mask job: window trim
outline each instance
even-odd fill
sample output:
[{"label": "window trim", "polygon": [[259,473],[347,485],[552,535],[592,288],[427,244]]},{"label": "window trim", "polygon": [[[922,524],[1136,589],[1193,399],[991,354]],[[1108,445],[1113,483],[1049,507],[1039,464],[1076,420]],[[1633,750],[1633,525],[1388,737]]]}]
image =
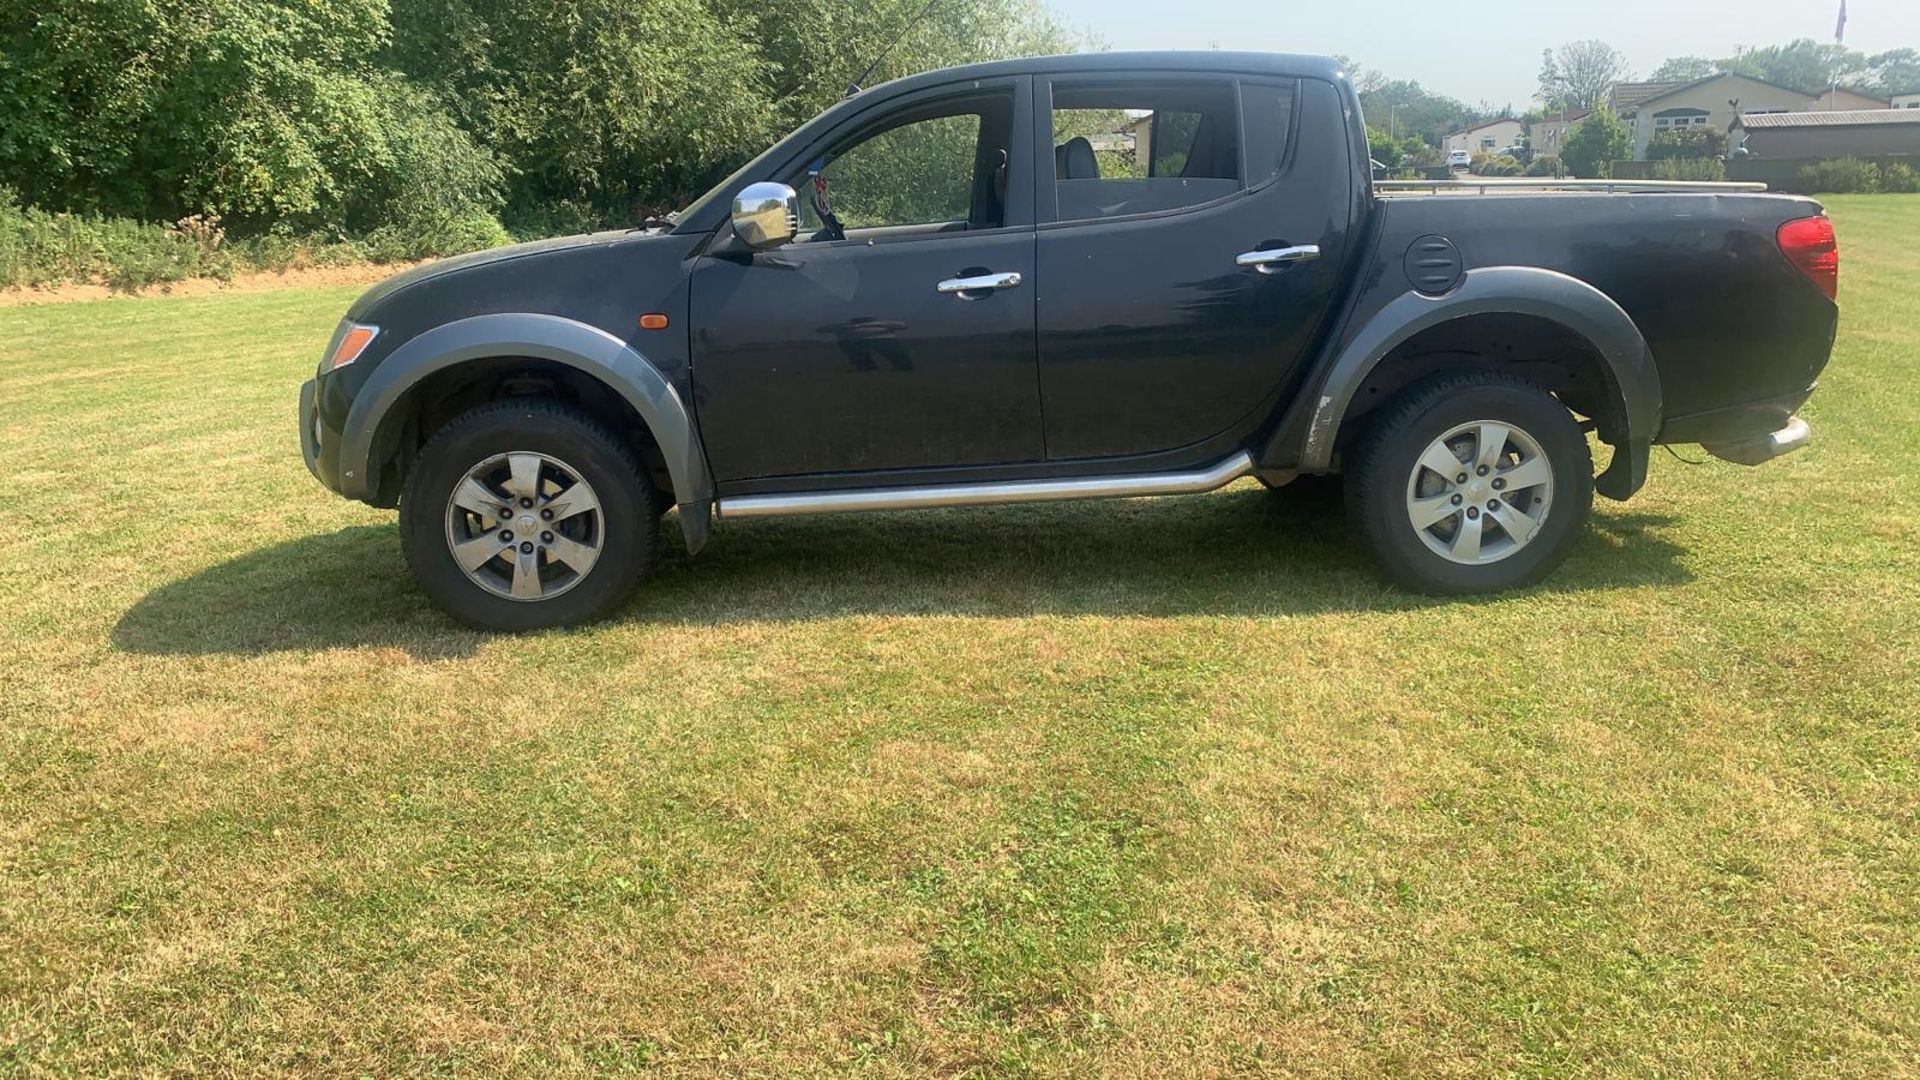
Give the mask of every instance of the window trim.
[{"label": "window trim", "polygon": [[[1091,83],[1187,83],[1230,82],[1236,121],[1239,190],[1186,206],[1107,217],[1060,219],[1053,170],[1035,167],[1033,201],[1036,230],[1104,225],[1109,223],[1147,221],[1209,210],[1237,199],[1253,197],[1290,176],[1300,140],[1300,124],[1306,76],[1155,69],[1137,72],[1103,70],[1035,75],[1032,91],[1031,110],[1034,161],[1050,161],[1053,150],[1052,118],[1054,86]],[[1248,185],[1246,114],[1243,87],[1250,85],[1289,89],[1287,142],[1281,153],[1281,168],[1255,184]]]}]

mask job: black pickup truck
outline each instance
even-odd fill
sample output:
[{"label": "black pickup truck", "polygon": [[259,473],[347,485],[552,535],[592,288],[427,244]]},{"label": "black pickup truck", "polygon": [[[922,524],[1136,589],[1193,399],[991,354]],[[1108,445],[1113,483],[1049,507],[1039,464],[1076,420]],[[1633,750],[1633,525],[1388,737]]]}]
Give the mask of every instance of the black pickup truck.
[{"label": "black pickup truck", "polygon": [[[1001,62],[921,74],[856,94],[800,128],[665,223],[483,252],[407,271],[354,302],[299,402],[305,460],[326,487],[379,507],[399,506],[404,554],[427,593],[455,617],[487,628],[524,629],[584,621],[612,610],[656,558],[659,517],[673,507],[690,553],[719,521],[781,515],[1204,492],[1249,475],[1273,487],[1340,476],[1352,524],[1388,574],[1410,588],[1454,594],[1536,582],[1565,558],[1599,494],[1625,500],[1643,484],[1653,443],[1698,443],[1719,457],[1752,465],[1803,446],[1809,430],[1795,415],[1828,359],[1836,327],[1837,244],[1818,203],[1721,184],[1396,191],[1373,181],[1357,98],[1337,63],[1320,57],[1209,52],[1081,55]],[[1595,476],[1588,432],[1612,450]]]}]

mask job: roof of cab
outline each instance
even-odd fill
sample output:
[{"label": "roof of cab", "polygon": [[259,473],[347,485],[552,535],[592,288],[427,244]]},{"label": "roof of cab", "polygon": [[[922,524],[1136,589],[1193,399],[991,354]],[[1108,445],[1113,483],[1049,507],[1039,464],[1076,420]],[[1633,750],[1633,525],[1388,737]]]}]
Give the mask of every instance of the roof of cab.
[{"label": "roof of cab", "polygon": [[1346,78],[1343,67],[1331,57],[1294,54],[1205,50],[1189,51],[1096,52],[1045,56],[986,62],[926,72],[883,83],[862,92],[869,93],[884,89],[890,93],[969,79],[1031,74],[1184,70],[1286,75],[1342,81]]}]

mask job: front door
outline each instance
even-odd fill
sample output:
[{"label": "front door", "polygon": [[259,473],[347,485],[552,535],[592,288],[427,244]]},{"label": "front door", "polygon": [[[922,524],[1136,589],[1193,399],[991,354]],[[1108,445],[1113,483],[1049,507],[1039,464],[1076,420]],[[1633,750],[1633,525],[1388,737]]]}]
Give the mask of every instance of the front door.
[{"label": "front door", "polygon": [[1034,241],[1026,163],[1031,143],[1024,77],[881,103],[790,176],[775,177],[802,192],[802,228],[797,242],[753,255],[703,256],[694,272],[691,297],[692,369],[698,420],[716,482],[740,492],[788,477],[840,474],[856,485],[875,472],[998,464],[1044,458],[1034,344]]},{"label": "front door", "polygon": [[1051,117],[1050,131],[1036,149],[1053,153],[1056,168],[1036,189],[1039,361],[1048,455],[1054,460],[1146,455],[1213,455],[1264,419],[1334,305],[1356,190],[1343,109],[1331,84],[1313,81],[1186,74],[1107,76],[1092,73],[1039,81],[1035,118]]}]

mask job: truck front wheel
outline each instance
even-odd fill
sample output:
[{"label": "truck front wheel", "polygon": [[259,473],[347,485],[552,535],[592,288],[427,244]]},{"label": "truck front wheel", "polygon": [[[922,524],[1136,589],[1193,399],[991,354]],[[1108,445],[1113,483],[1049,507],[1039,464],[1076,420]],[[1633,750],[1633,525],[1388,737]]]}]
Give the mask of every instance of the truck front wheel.
[{"label": "truck front wheel", "polygon": [[1380,412],[1362,436],[1347,487],[1348,516],[1386,572],[1403,586],[1428,593],[1461,594],[1494,592],[1539,582],[1566,558],[1590,514],[1593,490],[1591,459],[1585,437],[1567,410],[1555,398],[1523,380],[1491,372],[1447,374],[1411,386]]},{"label": "truck front wheel", "polygon": [[522,399],[486,403],[441,429],[421,451],[402,494],[400,517],[402,546],[411,569],[430,598],[459,621],[487,630],[523,631],[579,623],[602,617],[616,606],[646,572],[656,543],[658,519],[648,476],[628,446],[587,415],[552,400]]}]

